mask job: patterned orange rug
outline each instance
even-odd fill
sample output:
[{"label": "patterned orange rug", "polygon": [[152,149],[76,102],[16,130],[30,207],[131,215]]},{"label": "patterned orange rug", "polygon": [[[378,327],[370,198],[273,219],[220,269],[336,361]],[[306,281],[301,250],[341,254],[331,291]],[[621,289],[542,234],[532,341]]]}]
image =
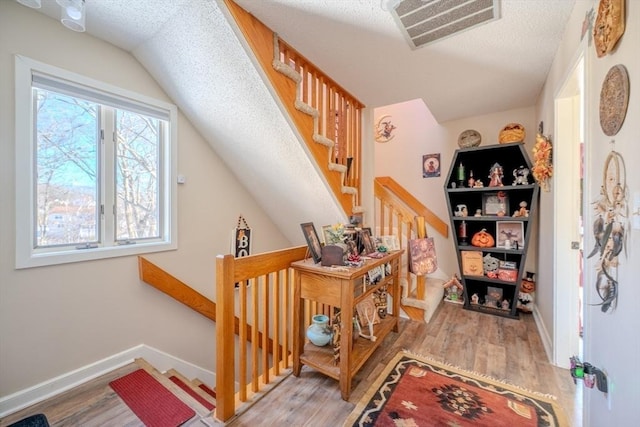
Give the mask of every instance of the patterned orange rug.
[{"label": "patterned orange rug", "polygon": [[434,427],[438,426],[509,427],[564,427],[568,425],[562,410],[551,396],[528,391],[449,366],[443,365],[423,357],[401,351],[386,367],[346,420],[344,426],[396,426],[411,427],[417,426]]}]

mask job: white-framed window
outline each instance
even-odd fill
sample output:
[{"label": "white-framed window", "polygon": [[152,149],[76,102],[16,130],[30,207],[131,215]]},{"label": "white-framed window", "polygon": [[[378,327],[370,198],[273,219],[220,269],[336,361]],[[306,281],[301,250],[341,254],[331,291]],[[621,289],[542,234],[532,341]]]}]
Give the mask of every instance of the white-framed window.
[{"label": "white-framed window", "polygon": [[15,56],[16,151],[16,269],[177,249],[177,109],[174,105],[126,90],[21,56]]}]

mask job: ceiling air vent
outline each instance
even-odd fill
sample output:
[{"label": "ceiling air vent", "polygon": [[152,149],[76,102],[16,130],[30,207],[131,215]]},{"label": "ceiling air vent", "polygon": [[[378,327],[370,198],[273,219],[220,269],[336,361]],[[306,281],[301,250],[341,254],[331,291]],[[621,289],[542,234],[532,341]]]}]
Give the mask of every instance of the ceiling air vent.
[{"label": "ceiling air vent", "polygon": [[461,32],[489,22],[499,18],[499,0],[404,0],[397,3],[392,1],[391,12],[412,48],[418,48]]}]

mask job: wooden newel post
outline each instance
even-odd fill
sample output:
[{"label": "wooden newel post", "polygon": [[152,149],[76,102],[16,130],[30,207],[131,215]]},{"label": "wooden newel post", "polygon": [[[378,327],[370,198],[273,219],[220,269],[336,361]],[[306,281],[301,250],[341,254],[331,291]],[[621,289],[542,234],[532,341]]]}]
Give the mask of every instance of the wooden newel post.
[{"label": "wooden newel post", "polygon": [[235,343],[234,320],[234,255],[229,254],[216,257],[216,369],[216,418],[223,422],[229,419],[235,414]]},{"label": "wooden newel post", "polygon": [[[416,297],[419,301],[423,301],[425,296],[425,280],[426,280],[424,275],[420,275],[416,277]],[[421,216],[415,216],[416,226],[416,233],[418,238],[424,238],[428,237],[426,231],[425,218]]]}]

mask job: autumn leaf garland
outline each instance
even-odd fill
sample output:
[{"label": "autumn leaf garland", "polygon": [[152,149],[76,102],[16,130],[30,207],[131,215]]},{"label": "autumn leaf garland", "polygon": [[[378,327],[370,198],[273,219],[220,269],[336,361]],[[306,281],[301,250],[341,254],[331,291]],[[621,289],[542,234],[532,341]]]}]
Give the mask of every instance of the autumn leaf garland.
[{"label": "autumn leaf garland", "polygon": [[533,154],[534,164],[532,170],[533,177],[534,177],[544,191],[549,191],[549,185],[548,180],[553,176],[552,153],[552,145],[550,139],[540,134],[536,134],[536,143],[533,148]]}]

